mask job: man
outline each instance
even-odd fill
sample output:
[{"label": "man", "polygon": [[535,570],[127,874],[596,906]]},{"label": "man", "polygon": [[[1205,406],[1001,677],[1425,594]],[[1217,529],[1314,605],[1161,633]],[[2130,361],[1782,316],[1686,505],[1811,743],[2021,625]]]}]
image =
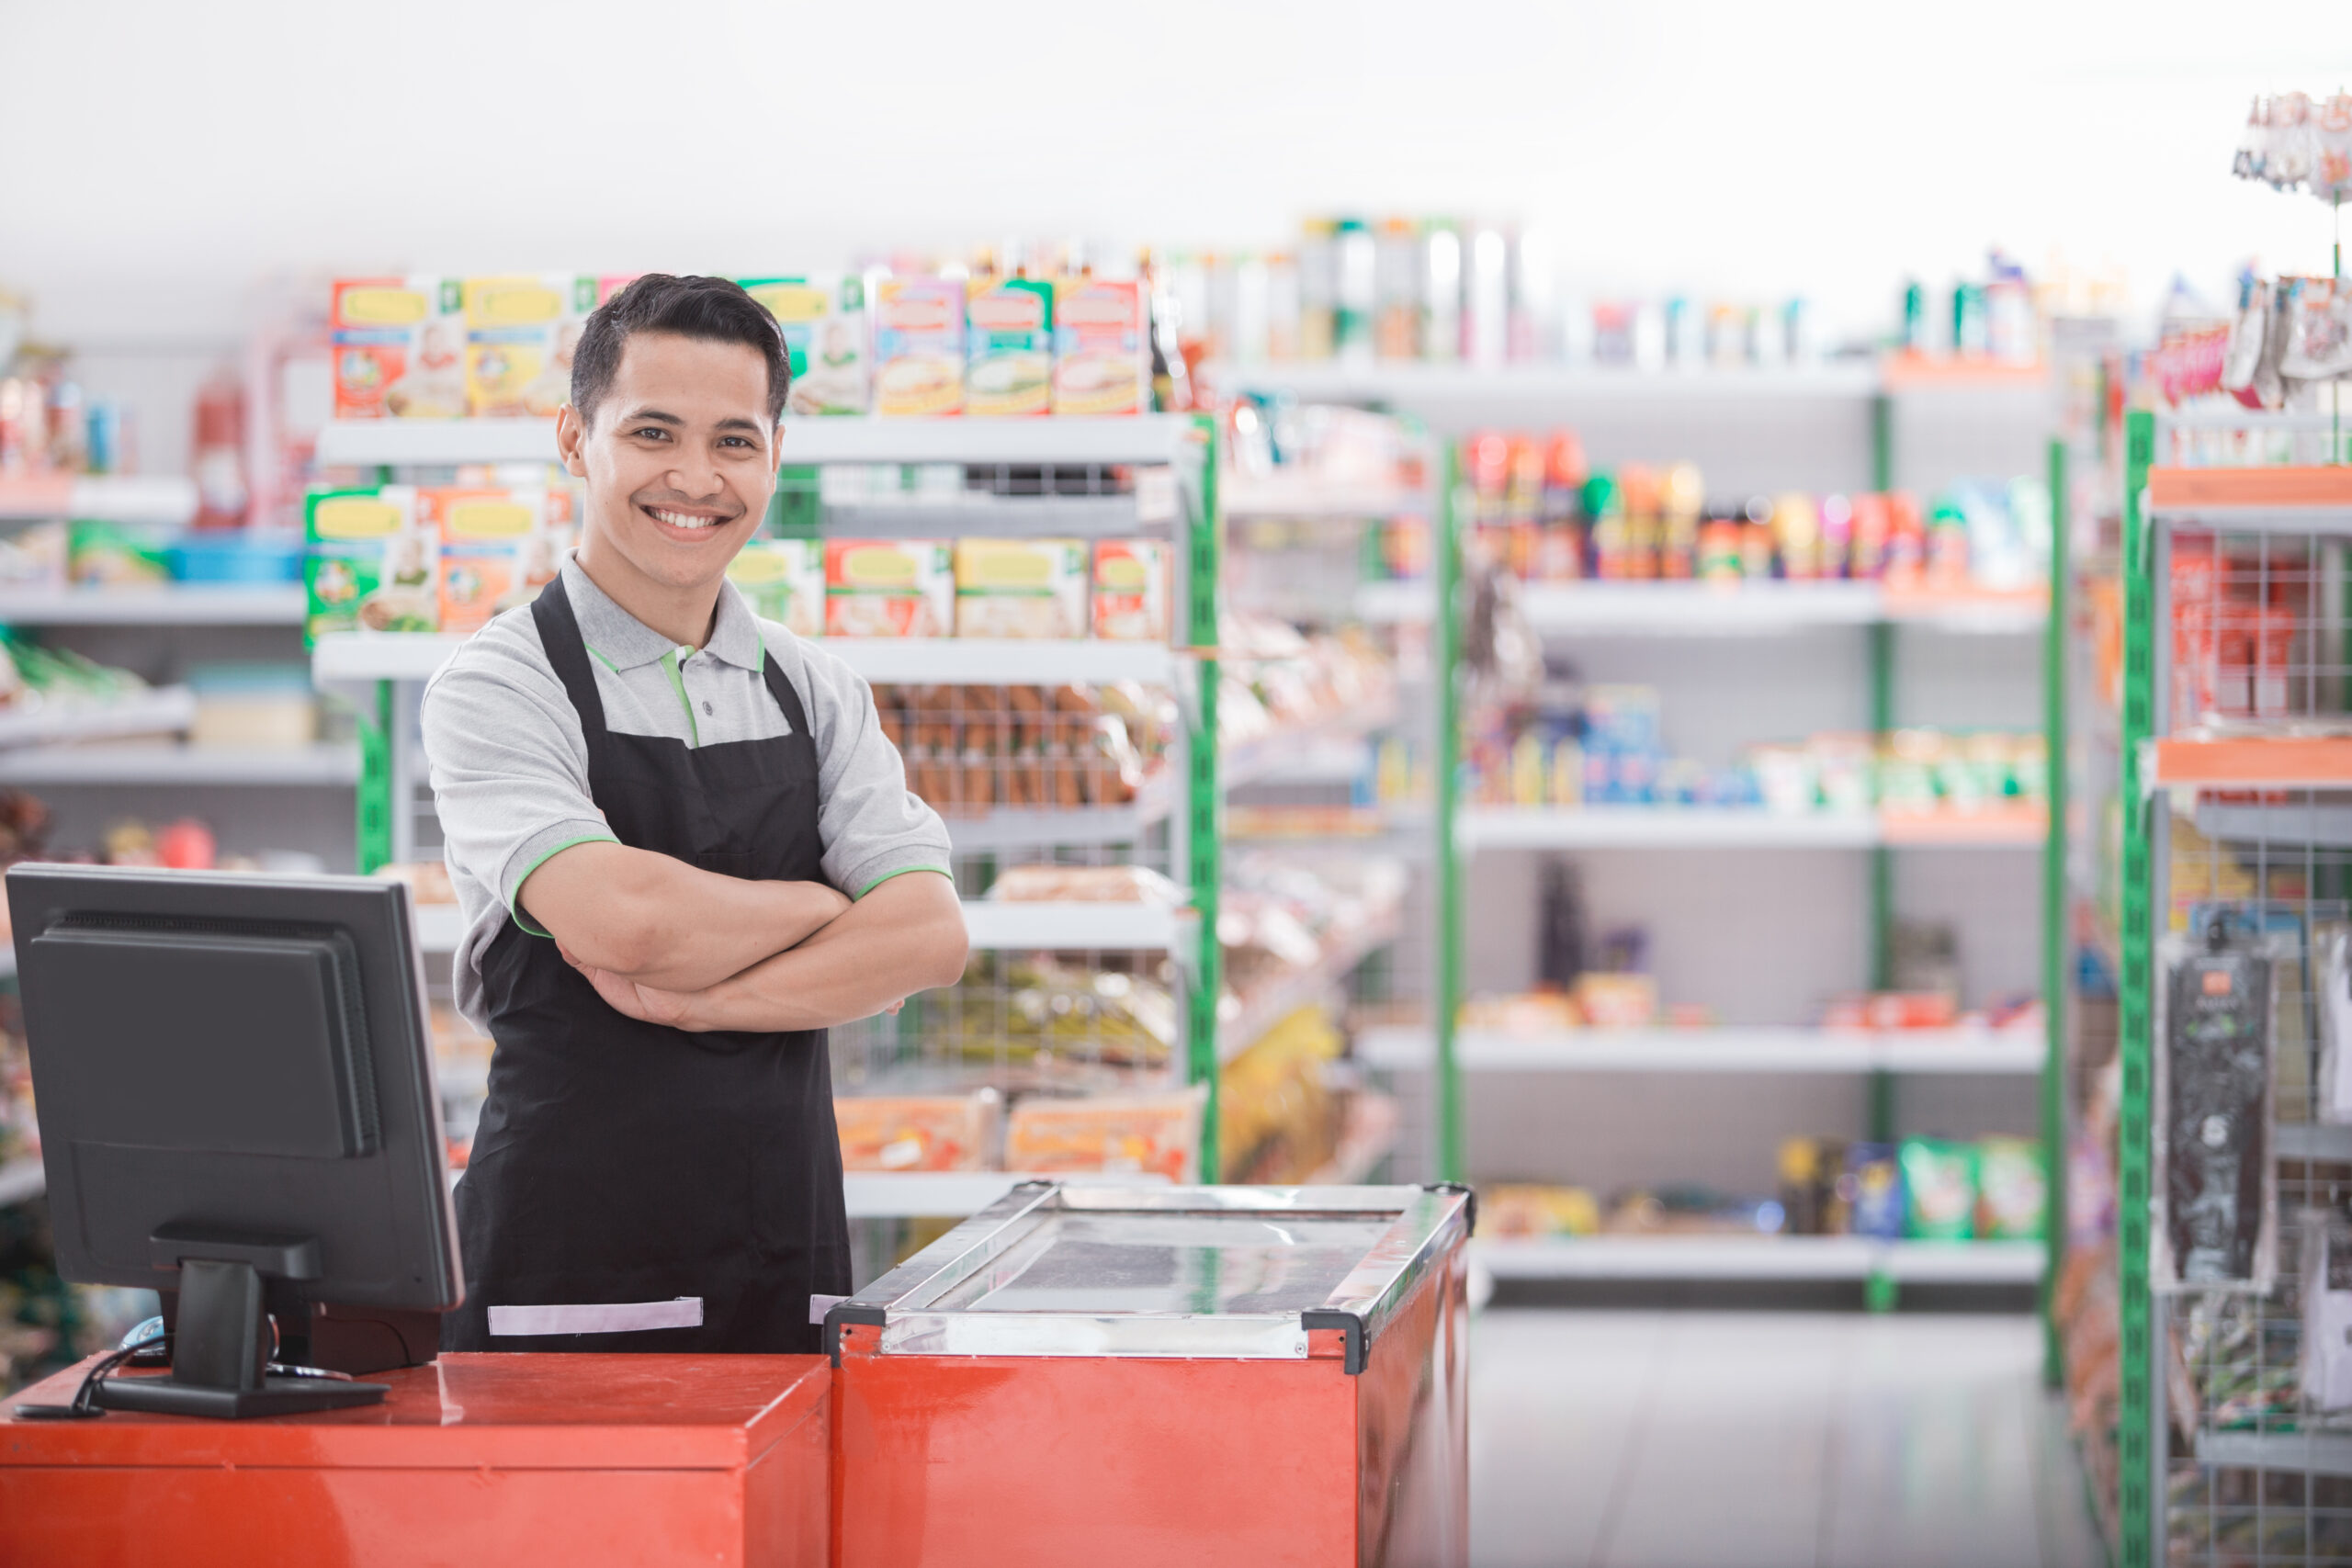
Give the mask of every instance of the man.
[{"label": "man", "polygon": [[458,651],[425,691],[422,726],[451,871],[469,925],[454,972],[458,1009],[495,1040],[488,1097],[457,1203],[468,1299],[444,1329],[450,1348],[807,1352],[820,1348],[809,1300],[851,1290],[825,1030],[960,977],[967,946],[940,818],[911,795],[865,683],[834,657],[752,615],[723,572],[764,514],[775,481],[789,367],[775,321],[740,288],[718,278],[640,276],[589,319],[556,429],[560,459],[585,488],[581,547],[533,604],[502,615]]}]

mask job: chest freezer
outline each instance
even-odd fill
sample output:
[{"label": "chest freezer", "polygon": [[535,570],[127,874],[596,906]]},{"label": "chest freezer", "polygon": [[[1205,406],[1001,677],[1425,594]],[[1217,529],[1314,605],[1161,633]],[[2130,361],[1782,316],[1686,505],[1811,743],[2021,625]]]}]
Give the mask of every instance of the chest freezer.
[{"label": "chest freezer", "polygon": [[1466,1242],[1474,1199],[1459,1187],[1115,1188],[1032,1184],[1012,1191],[830,1312],[826,1341],[835,1362],[834,1525],[840,1568],[1003,1568],[1114,1562],[1127,1568],[1226,1562],[1319,1568],[1455,1568],[1466,1562]]}]

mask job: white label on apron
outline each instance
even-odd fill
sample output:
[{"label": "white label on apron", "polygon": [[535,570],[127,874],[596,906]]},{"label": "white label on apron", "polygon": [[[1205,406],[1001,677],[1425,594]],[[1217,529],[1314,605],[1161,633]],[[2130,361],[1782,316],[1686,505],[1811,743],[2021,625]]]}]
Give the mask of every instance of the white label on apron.
[{"label": "white label on apron", "polygon": [[822,1325],[831,1308],[849,1298],[842,1296],[818,1294],[812,1293],[809,1299],[809,1321],[812,1325]]},{"label": "white label on apron", "polygon": [[642,1303],[491,1306],[488,1310],[488,1333],[493,1337],[610,1333],[696,1327],[703,1325],[703,1303],[700,1297],[681,1297],[667,1301]]}]

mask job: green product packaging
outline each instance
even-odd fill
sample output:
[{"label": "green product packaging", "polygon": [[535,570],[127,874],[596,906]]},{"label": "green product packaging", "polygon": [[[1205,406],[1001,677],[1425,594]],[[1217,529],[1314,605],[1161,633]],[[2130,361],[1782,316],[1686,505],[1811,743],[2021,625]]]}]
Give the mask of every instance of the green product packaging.
[{"label": "green product packaging", "polygon": [[157,533],[138,526],[100,520],[74,520],[69,526],[68,569],[71,581],[77,586],[118,588],[164,583],[170,580],[167,548]]},{"label": "green product packaging", "polygon": [[437,543],[431,531],[422,525],[415,487],[396,485],[367,489],[316,491],[306,498],[304,581],[307,589],[306,639],[340,632],[430,632],[438,628]]},{"label": "green product packaging", "polygon": [[1982,1140],[1977,1148],[1977,1237],[1995,1240],[2038,1240],[2044,1233],[2046,1198],[2044,1174],[2038,1145],[2026,1139],[1993,1137]]},{"label": "green product packaging", "polygon": [[1975,1235],[1974,1216],[1977,1195],[1977,1153],[1972,1145],[1926,1138],[1913,1138],[1903,1141],[1898,1154],[1906,1198],[1905,1233],[1908,1238],[1925,1240],[1969,1240]]}]

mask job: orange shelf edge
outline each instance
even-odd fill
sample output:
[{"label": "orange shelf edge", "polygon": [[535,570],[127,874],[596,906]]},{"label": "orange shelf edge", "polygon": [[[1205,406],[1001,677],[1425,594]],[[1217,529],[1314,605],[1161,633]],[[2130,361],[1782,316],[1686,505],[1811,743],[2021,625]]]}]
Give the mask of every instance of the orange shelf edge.
[{"label": "orange shelf edge", "polygon": [[2043,361],[2022,366],[1982,357],[1942,357],[1906,353],[1888,355],[1882,364],[1883,383],[1892,391],[1916,388],[2001,388],[2040,385],[2049,381],[2049,367]]},{"label": "orange shelf edge", "polygon": [[2203,739],[2168,739],[2154,742],[2154,784],[2160,785],[2263,786],[2267,785],[2352,786],[2352,737]]},{"label": "orange shelf edge", "polygon": [[2351,467],[2154,468],[2148,470],[2149,504],[2164,510],[2206,506],[2352,506],[2352,466]]}]

